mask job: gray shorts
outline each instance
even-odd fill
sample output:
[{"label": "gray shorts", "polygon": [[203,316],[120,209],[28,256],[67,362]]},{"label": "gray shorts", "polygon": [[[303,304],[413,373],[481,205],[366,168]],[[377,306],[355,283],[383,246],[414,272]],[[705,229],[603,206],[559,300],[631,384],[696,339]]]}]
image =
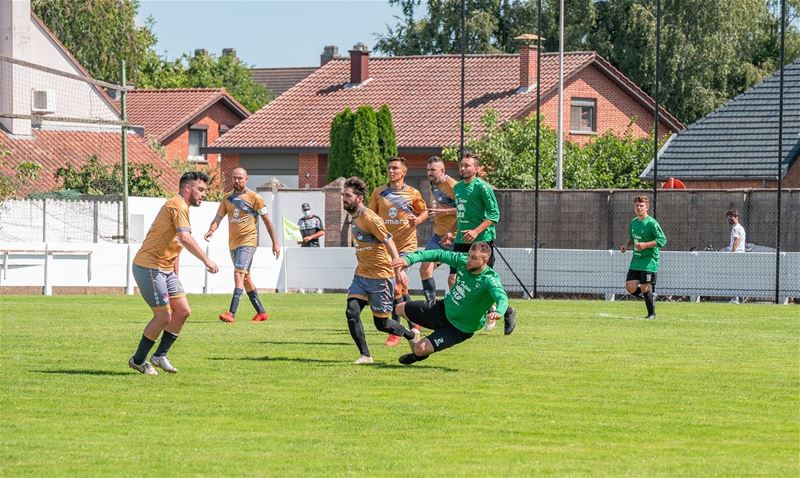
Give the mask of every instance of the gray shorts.
[{"label": "gray shorts", "polygon": [[348,298],[355,298],[367,300],[374,316],[381,318],[385,318],[390,316],[393,309],[394,283],[394,279],[388,279],[366,278],[361,276],[355,275],[348,292]]},{"label": "gray shorts", "polygon": [[237,271],[249,273],[254,255],[256,251],[256,247],[250,246],[241,246],[230,251],[235,271]]},{"label": "gray shorts", "polygon": [[136,283],[142,296],[146,302],[153,310],[164,309],[169,307],[169,300],[178,298],[185,297],[185,293],[181,283],[177,275],[173,272],[164,272],[157,269],[151,269],[132,264],[132,273]]},{"label": "gray shorts", "polygon": [[444,245],[441,243],[442,239],[441,235],[433,234],[427,242],[425,246],[425,250],[445,250],[452,251],[453,247],[452,242],[448,245]]}]

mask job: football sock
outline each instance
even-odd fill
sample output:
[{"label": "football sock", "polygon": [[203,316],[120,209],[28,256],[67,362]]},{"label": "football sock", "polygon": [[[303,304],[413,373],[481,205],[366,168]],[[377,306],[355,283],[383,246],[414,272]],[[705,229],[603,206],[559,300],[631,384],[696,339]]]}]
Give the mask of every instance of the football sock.
[{"label": "football sock", "polygon": [[648,314],[648,316],[656,314],[655,313],[655,309],[654,296],[652,292],[653,291],[649,291],[644,294],[645,302]]},{"label": "football sock", "polygon": [[135,364],[140,365],[144,363],[147,357],[148,353],[156,341],[150,339],[143,335],[138,346],[137,350],[133,356],[133,360]]},{"label": "football sock", "polygon": [[366,356],[370,355],[368,346],[366,341],[362,323],[360,317],[361,310],[368,302],[358,299],[353,298],[348,300],[346,314],[348,329],[353,340],[357,346],[361,355]]},{"label": "football sock", "polygon": [[233,294],[230,305],[229,310],[232,315],[235,315],[239,305],[240,300],[244,292],[242,288],[235,288]]},{"label": "football sock", "polygon": [[426,302],[434,302],[436,299],[436,286],[434,277],[429,279],[422,279],[423,292]]},{"label": "football sock", "polygon": [[430,355],[419,356],[414,353],[410,353],[404,355],[399,358],[399,361],[401,364],[408,365],[427,359]]},{"label": "football sock", "polygon": [[166,356],[169,350],[179,336],[165,330],[164,330],[162,334],[161,340],[154,354],[156,356]]},{"label": "football sock", "polygon": [[412,331],[402,326],[401,323],[393,319],[387,318],[373,317],[375,326],[377,330],[406,338],[407,339],[412,339],[416,336]]},{"label": "football sock", "polygon": [[391,316],[393,320],[398,321],[400,320],[396,310],[397,305],[402,302],[402,298],[394,298],[393,301],[393,306]]},{"label": "football sock", "polygon": [[266,312],[264,307],[260,300],[260,298],[256,289],[247,292],[248,298],[249,296],[250,301],[257,313],[264,313]]},{"label": "football sock", "polygon": [[637,288],[635,292],[631,294],[632,296],[637,297],[642,297],[642,295],[641,288],[637,286]]}]

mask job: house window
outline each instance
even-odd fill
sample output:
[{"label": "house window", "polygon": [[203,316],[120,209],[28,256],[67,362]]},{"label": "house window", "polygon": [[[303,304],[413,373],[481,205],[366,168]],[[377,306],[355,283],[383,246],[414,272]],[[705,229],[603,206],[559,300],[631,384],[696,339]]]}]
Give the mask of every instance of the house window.
[{"label": "house window", "polygon": [[189,129],[189,137],[188,160],[195,162],[206,162],[206,156],[200,152],[201,148],[207,147],[207,130],[203,129]]},{"label": "house window", "polygon": [[571,133],[596,133],[596,99],[574,98],[571,100],[570,123],[570,127]]}]

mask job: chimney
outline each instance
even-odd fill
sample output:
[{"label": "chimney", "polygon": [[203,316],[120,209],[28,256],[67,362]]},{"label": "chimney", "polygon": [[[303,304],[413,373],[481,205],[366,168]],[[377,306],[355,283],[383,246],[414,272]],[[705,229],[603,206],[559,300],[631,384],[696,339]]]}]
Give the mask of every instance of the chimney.
[{"label": "chimney", "polygon": [[224,56],[230,55],[234,57],[234,58],[237,57],[237,53],[235,48],[223,48],[222,53],[223,57]]},{"label": "chimney", "polygon": [[361,84],[369,78],[369,51],[367,45],[358,42],[349,52],[350,54],[351,66],[350,85],[356,85]]},{"label": "chimney", "polygon": [[338,51],[338,47],[334,45],[328,45],[324,47],[323,52],[320,57],[320,66],[323,66],[330,61],[335,58],[339,56]]},{"label": "chimney", "polygon": [[197,49],[194,51],[194,55],[195,57],[206,56],[208,55],[208,51],[205,49]]},{"label": "chimney", "polygon": [[537,61],[538,45],[539,41],[545,39],[533,34],[524,34],[514,38],[520,42],[519,54],[520,58],[520,71],[519,69],[520,84],[517,92],[524,93],[530,91],[536,88],[537,71]]}]

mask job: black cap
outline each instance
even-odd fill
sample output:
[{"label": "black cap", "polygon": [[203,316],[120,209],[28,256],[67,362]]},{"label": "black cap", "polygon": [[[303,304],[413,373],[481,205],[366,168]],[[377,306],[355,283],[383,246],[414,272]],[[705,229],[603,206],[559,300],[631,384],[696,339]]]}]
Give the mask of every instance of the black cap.
[{"label": "black cap", "polygon": [[309,204],[310,203],[303,203],[301,207],[303,211],[310,210],[311,208]]}]

